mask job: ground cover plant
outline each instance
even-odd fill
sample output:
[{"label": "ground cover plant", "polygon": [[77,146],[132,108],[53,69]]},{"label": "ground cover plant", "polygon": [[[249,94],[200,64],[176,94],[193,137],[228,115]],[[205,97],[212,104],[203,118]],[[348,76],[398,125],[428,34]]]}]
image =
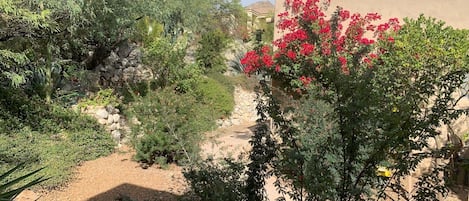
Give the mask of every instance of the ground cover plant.
[{"label": "ground cover plant", "polygon": [[0,163],[2,172],[19,164],[26,163],[28,167],[14,172],[13,176],[44,167],[40,174],[45,177],[51,178],[41,184],[45,186],[52,187],[62,184],[70,178],[74,166],[82,162],[106,155],[112,152],[115,145],[111,138],[97,122],[91,117],[85,116],[74,111],[60,106],[48,104],[39,99],[29,98],[23,94],[2,88],[1,91],[0,145]]}]

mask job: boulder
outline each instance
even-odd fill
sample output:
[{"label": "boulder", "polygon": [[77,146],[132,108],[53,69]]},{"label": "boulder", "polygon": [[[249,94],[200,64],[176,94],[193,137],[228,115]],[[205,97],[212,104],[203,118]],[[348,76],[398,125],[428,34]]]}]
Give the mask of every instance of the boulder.
[{"label": "boulder", "polygon": [[115,130],[119,130],[120,128],[120,124],[118,123],[113,123],[113,124],[109,126],[109,129],[113,131]]},{"label": "boulder", "polygon": [[100,109],[98,109],[95,113],[96,117],[99,119],[107,119],[109,115],[108,111],[106,109],[102,108]]},{"label": "boulder", "polygon": [[121,137],[121,132],[118,130],[113,130],[111,133],[112,138],[117,142],[120,142],[122,135]]},{"label": "boulder", "polygon": [[112,122],[116,123],[119,122],[120,118],[120,115],[118,114],[115,114],[111,115],[107,118],[112,119]]}]

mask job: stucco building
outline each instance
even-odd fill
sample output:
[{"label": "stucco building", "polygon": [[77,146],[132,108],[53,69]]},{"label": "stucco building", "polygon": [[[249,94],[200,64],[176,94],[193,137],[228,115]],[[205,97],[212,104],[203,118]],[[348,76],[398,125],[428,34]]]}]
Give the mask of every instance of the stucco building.
[{"label": "stucco building", "polygon": [[264,26],[268,23],[273,23],[274,21],[274,6],[270,1],[266,0],[262,0],[254,3],[245,7],[245,10],[248,16],[247,29],[250,34],[258,29],[263,29]]}]

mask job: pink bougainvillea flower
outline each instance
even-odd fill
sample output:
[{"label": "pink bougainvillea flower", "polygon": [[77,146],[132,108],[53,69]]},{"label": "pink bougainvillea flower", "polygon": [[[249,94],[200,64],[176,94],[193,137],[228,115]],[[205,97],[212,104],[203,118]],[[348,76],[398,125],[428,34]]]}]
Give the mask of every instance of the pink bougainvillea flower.
[{"label": "pink bougainvillea flower", "polygon": [[261,49],[261,52],[264,54],[268,54],[270,51],[270,46],[265,45],[265,47],[264,45]]},{"label": "pink bougainvillea flower", "polygon": [[274,64],[272,57],[269,55],[263,55],[262,58],[262,60],[265,66],[268,68],[272,67]]},{"label": "pink bougainvillea flower", "polygon": [[300,54],[301,54],[305,56],[307,56],[311,54],[314,50],[315,46],[311,44],[307,43],[303,43],[302,45],[301,43],[301,47]]},{"label": "pink bougainvillea flower", "polygon": [[280,65],[276,65],[275,67],[275,71],[278,72],[280,72],[281,68],[280,70]]},{"label": "pink bougainvillea flower", "polygon": [[345,57],[342,56],[338,57],[338,58],[342,66],[347,65],[347,59]]},{"label": "pink bougainvillea flower", "polygon": [[374,43],[375,41],[371,39],[365,38],[361,38],[360,43],[364,45],[370,45]]},{"label": "pink bougainvillea flower", "polygon": [[350,11],[346,10],[340,10],[339,13],[340,19],[343,21],[348,20],[350,17]]},{"label": "pink bougainvillea flower", "polygon": [[290,50],[288,50],[287,53],[287,57],[291,59],[291,60],[295,60],[297,55],[296,54],[294,51]]},{"label": "pink bougainvillea flower", "polygon": [[387,39],[389,42],[394,43],[395,40],[394,39],[392,36],[389,36]]}]

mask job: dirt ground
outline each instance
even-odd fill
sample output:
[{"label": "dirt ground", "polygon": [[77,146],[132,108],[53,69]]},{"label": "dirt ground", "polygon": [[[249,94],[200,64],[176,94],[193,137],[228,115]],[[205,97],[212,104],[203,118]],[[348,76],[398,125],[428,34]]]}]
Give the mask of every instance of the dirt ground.
[{"label": "dirt ground", "polygon": [[[35,192],[28,190],[22,193],[16,200],[21,201],[104,201],[125,200],[129,198],[134,201],[174,201],[186,192],[187,186],[182,173],[182,168],[172,164],[168,169],[162,169],[156,166],[153,166],[147,169],[142,169],[138,163],[132,160],[133,151],[124,145],[115,153],[109,156],[86,162],[77,168],[75,178],[63,189],[45,192]],[[221,129],[208,133],[209,139],[207,143],[202,146],[204,155],[214,155],[215,157],[232,156],[237,155],[249,149],[249,139],[252,133],[254,122],[249,122],[239,125]]]},{"label": "dirt ground", "polygon": [[154,166],[147,169],[142,169],[138,163],[132,160],[133,151],[126,147],[122,147],[115,153],[109,156],[86,162],[77,168],[75,177],[65,188],[48,192],[37,192],[27,191],[18,197],[17,201],[28,201],[32,200],[45,201],[102,201],[125,200],[126,197],[136,201],[151,200],[161,200],[168,201],[177,200],[177,197],[184,193],[186,185],[180,167],[172,166],[165,170]]}]

